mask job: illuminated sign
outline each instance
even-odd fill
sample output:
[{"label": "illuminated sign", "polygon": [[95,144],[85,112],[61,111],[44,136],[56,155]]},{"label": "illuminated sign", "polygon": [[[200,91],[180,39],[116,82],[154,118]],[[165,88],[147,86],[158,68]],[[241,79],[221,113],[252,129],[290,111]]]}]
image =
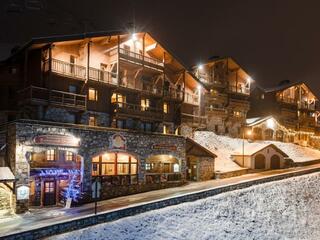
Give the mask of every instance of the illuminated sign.
[{"label": "illuminated sign", "polygon": [[126,141],[125,137],[119,134],[115,134],[111,136],[110,143],[110,148],[113,149],[126,149]]},{"label": "illuminated sign", "polygon": [[63,176],[70,175],[80,175],[80,170],[76,169],[56,169],[52,168],[54,169],[32,169],[32,174],[30,175],[37,175],[43,177]]},{"label": "illuminated sign", "polygon": [[175,151],[177,150],[177,146],[175,145],[167,144],[163,143],[165,144],[154,144],[152,145],[152,149],[163,150],[168,150]]},{"label": "illuminated sign", "polygon": [[72,136],[66,135],[37,135],[33,140],[34,143],[40,145],[49,145],[62,146],[75,147],[79,147],[80,145],[80,140],[77,138]]},{"label": "illuminated sign", "polygon": [[19,186],[17,189],[17,200],[25,200],[29,199],[29,187],[25,186]]}]

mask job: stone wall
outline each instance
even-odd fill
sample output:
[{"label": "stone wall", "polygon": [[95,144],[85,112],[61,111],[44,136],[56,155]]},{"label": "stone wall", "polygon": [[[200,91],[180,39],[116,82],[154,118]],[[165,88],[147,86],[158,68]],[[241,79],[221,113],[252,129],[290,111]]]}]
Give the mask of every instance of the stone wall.
[{"label": "stone wall", "polygon": [[198,163],[199,169],[199,174],[198,181],[204,181],[209,180],[214,178],[214,159],[209,157],[200,157],[199,160],[199,165]]},{"label": "stone wall", "polygon": [[11,193],[10,191],[4,184],[0,183],[0,211],[11,211]]},{"label": "stone wall", "polygon": [[[24,121],[19,121],[9,126],[10,136],[9,142],[10,154],[8,157],[12,164],[17,181],[17,187],[22,186],[29,186],[30,172],[30,157],[32,152],[41,152],[54,147],[56,150],[66,150],[71,151],[83,157],[84,166],[83,167],[83,182],[82,186],[84,194],[84,199],[91,199],[91,186],[92,182],[91,171],[91,159],[95,156],[108,151],[125,152],[138,158],[138,183],[144,183],[145,179],[145,162],[147,158],[153,155],[164,154],[174,157],[179,160],[183,183],[186,178],[186,167],[185,145],[186,141],[184,137],[172,135],[166,135],[155,133],[147,133],[136,131],[98,127],[78,126],[67,124],[57,124],[53,125],[43,122],[30,121],[26,120]],[[34,138],[39,135],[52,135],[50,134],[72,136],[80,140],[80,147],[78,148],[63,146],[47,146],[35,144]],[[114,149],[111,143],[111,138],[116,134],[120,134],[126,141],[125,149]],[[17,212],[20,213],[28,210],[28,200],[19,200],[17,203]],[[142,187],[142,191],[149,190]],[[139,189],[132,192],[139,192]]]}]

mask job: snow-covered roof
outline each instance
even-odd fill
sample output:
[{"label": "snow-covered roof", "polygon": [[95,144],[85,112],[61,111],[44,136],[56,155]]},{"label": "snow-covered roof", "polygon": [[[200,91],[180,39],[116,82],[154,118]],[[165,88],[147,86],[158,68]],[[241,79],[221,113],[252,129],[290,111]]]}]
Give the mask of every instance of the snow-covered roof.
[{"label": "snow-covered roof", "polygon": [[261,151],[269,147],[271,147],[273,148],[280,153],[285,157],[287,157],[289,156],[276,146],[274,144],[262,142],[258,142],[260,143],[253,143],[245,144],[244,147],[244,153],[242,147],[237,149],[232,155],[232,156],[243,155],[247,156],[251,156],[256,153]]},{"label": "snow-covered roof", "polygon": [[252,126],[258,124],[267,120],[271,118],[274,118],[272,119],[277,120],[272,116],[268,116],[264,117],[260,117],[250,118],[246,119],[246,123],[248,126]]},{"label": "snow-covered roof", "polygon": [[14,181],[15,179],[15,178],[9,167],[0,167],[0,181]]}]

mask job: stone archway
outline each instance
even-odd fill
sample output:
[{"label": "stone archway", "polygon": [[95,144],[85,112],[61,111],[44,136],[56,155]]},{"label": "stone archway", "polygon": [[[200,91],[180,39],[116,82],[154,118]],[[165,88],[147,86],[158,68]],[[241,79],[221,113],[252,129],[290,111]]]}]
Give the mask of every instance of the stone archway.
[{"label": "stone archway", "polygon": [[280,157],[277,155],[273,155],[271,158],[270,168],[273,169],[280,169]]},{"label": "stone archway", "polygon": [[262,154],[257,154],[259,155],[255,156],[255,167],[253,168],[258,169],[265,169],[266,161],[266,159],[264,155]]}]

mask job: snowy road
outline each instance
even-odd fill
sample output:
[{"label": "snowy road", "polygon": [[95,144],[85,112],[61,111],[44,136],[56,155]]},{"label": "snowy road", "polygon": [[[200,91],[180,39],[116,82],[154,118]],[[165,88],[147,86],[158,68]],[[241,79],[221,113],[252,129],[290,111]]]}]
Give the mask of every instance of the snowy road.
[{"label": "snowy road", "polygon": [[121,219],[114,222],[97,225],[92,227],[50,238],[59,240],[78,239],[108,239],[112,240],[123,239],[150,239],[154,240],[167,239],[183,240],[188,239],[242,239],[319,239],[320,233],[320,172],[307,175],[269,183],[227,193],[190,203],[186,203]]}]

